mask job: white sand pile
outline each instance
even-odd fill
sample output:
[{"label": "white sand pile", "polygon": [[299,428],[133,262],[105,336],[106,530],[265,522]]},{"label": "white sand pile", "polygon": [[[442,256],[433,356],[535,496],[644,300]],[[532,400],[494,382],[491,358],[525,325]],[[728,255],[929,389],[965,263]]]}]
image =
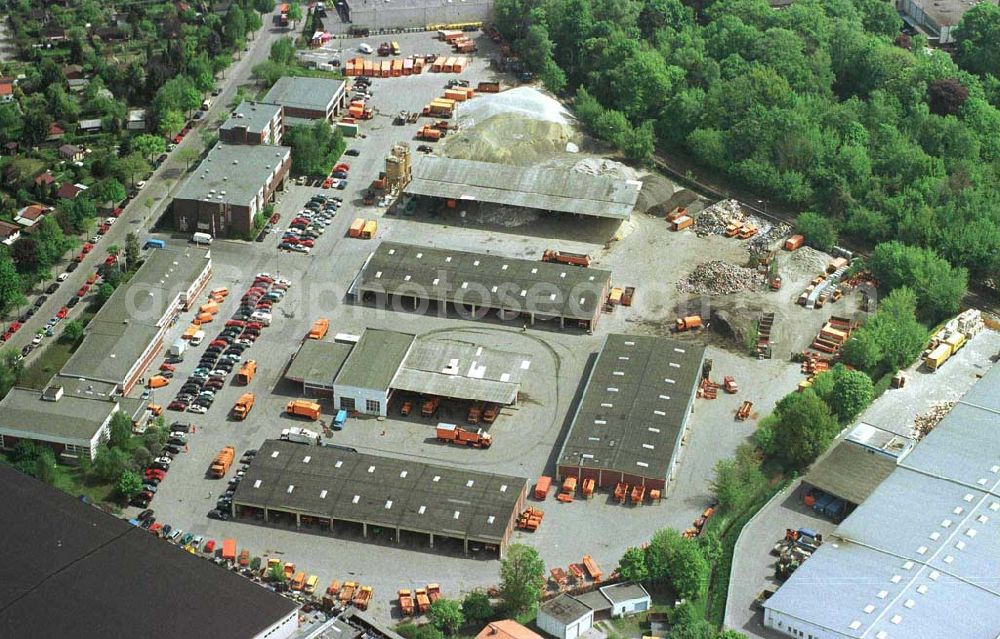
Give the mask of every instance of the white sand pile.
[{"label": "white sand pile", "polygon": [[554,98],[531,87],[521,87],[496,94],[485,94],[460,104],[456,111],[460,131],[445,138],[443,153],[446,157],[519,165],[529,165],[554,154],[566,152],[567,145],[579,139],[573,116]]},{"label": "white sand pile", "polygon": [[577,172],[595,176],[605,176],[618,179],[631,180],[640,180],[640,173],[634,169],[620,162],[602,158],[586,158],[576,163],[572,169]]}]

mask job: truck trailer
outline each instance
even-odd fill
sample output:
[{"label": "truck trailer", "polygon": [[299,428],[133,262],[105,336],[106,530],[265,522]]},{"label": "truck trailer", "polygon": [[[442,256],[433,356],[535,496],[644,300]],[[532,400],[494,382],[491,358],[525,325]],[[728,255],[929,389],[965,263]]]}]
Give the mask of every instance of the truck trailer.
[{"label": "truck trailer", "polygon": [[492,441],[491,436],[482,429],[471,430],[467,430],[455,424],[439,423],[436,430],[437,440],[445,442],[450,442],[459,445],[466,446],[471,446],[477,448],[490,448]]}]

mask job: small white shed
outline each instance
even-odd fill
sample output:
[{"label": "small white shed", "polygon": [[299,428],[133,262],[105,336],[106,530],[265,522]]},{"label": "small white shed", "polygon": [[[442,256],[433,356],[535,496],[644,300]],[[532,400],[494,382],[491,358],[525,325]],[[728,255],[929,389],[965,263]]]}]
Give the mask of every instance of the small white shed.
[{"label": "small white shed", "polygon": [[593,610],[589,607],[568,594],[562,594],[542,604],[539,608],[536,620],[537,627],[546,633],[558,639],[575,639],[590,629],[593,625]]},{"label": "small white shed", "polygon": [[651,606],[651,597],[640,583],[622,583],[601,587],[600,591],[611,604],[611,614],[613,618],[626,616],[649,610]]}]

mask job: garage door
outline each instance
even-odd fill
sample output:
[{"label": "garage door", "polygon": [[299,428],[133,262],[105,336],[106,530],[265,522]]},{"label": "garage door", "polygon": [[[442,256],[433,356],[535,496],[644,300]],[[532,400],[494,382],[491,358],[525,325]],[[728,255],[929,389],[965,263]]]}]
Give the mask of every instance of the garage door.
[{"label": "garage door", "polygon": [[579,636],[580,632],[580,623],[578,622],[572,625],[567,626],[566,635],[566,639],[575,639]]}]

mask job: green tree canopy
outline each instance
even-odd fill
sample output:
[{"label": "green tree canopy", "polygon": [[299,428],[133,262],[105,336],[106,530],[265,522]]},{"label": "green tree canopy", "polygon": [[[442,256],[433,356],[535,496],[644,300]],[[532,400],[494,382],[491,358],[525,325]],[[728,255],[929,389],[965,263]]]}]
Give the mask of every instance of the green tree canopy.
[{"label": "green tree canopy", "polygon": [[475,590],[468,593],[464,598],[461,605],[461,611],[466,621],[476,625],[481,625],[489,620],[493,617],[494,613],[491,601],[487,594],[479,590]]},{"label": "green tree canopy", "polygon": [[142,480],[138,474],[130,470],[124,470],[118,477],[115,485],[118,492],[125,500],[131,499],[135,495],[142,491]]},{"label": "green tree canopy", "polygon": [[625,552],[619,562],[618,570],[623,579],[631,581],[644,581],[649,579],[649,569],[647,564],[646,553],[644,549],[637,547],[629,547]]},{"label": "green tree canopy", "polygon": [[502,598],[508,610],[514,614],[532,610],[540,599],[545,582],[545,564],[534,548],[520,544],[512,544],[508,549],[506,557],[501,561],[500,572],[501,583],[500,588]]},{"label": "green tree canopy", "polygon": [[788,469],[801,469],[806,467],[825,451],[840,430],[838,423],[828,407],[810,388],[803,392],[790,394],[781,400],[775,408],[776,423],[773,428],[774,434],[774,450],[776,459]]},{"label": "green tree canopy", "polygon": [[459,601],[450,599],[440,598],[431,604],[429,612],[429,616],[432,624],[447,635],[451,636],[455,634],[460,627],[464,624],[465,620],[462,610],[462,606]]},{"label": "green tree canopy", "polygon": [[685,538],[676,530],[667,528],[659,530],[653,536],[646,551],[649,577],[654,580],[668,580],[675,591],[681,596],[688,599],[694,599],[703,594],[706,588],[710,571],[710,566],[702,555],[696,542]]}]

